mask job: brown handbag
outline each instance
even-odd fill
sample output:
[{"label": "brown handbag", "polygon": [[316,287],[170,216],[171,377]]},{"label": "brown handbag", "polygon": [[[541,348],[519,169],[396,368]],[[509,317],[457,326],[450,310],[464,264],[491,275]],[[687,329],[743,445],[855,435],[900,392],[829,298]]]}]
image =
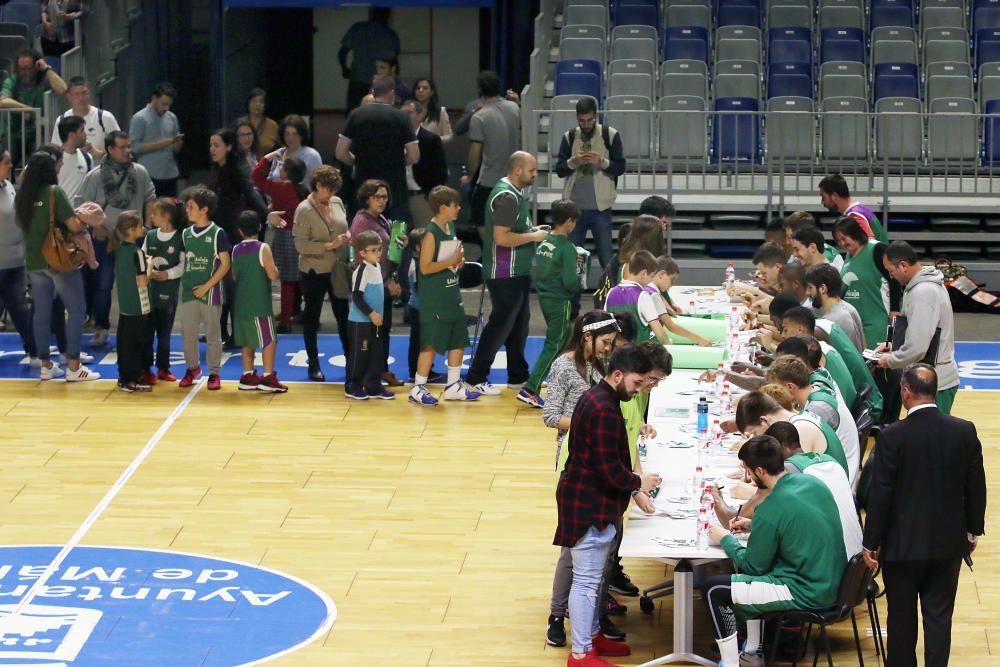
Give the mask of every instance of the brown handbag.
[{"label": "brown handbag", "polygon": [[57,272],[69,272],[80,268],[85,260],[85,253],[71,238],[65,229],[55,226],[55,187],[52,186],[49,193],[49,227],[42,246],[42,254],[50,270]]}]

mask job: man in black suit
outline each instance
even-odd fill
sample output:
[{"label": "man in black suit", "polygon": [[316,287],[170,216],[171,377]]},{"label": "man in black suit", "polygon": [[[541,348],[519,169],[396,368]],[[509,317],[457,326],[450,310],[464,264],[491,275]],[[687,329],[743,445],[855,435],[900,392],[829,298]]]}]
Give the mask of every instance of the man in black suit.
[{"label": "man in black suit", "polygon": [[872,484],[869,494],[863,553],[867,564],[874,569],[881,561],[888,605],[887,667],[916,667],[917,597],[923,614],[925,667],[946,667],[949,660],[952,618],[961,563],[973,551],[984,528],[986,493],[982,448],[973,423],[944,414],[936,407],[937,377],[933,366],[921,363],[906,367],[901,378],[901,397],[908,414],[905,420],[891,424],[880,433],[873,453]]},{"label": "man in black suit", "polygon": [[443,143],[439,135],[421,126],[427,111],[420,102],[411,99],[405,101],[400,108],[410,116],[412,127],[416,133],[420,152],[420,160],[409,168],[407,176],[410,211],[414,227],[422,228],[426,226],[432,216],[427,200],[430,190],[437,186],[446,184],[448,176],[448,168]]}]

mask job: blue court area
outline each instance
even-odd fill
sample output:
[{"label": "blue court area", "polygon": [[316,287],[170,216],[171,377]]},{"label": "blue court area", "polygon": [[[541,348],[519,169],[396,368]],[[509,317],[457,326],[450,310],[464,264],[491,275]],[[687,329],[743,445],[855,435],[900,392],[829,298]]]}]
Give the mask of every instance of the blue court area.
[{"label": "blue court area", "polygon": [[[1000,342],[957,342],[956,355],[963,389],[988,390],[1000,390]],[[276,369],[282,381],[307,381],[307,359],[301,336],[292,334],[279,337]],[[38,377],[38,370],[30,367],[18,336],[12,333],[0,334],[0,379],[29,379]],[[319,351],[324,372],[329,382],[343,382],[345,378],[345,360],[339,339],[336,335],[320,335],[319,340]],[[113,335],[106,349],[94,350],[84,346],[84,351],[94,355],[95,361],[89,365],[107,379],[117,378],[117,358]],[[390,368],[401,378],[408,377],[407,350],[410,336],[393,335],[390,344]],[[242,370],[239,350],[223,351],[222,376],[224,380],[238,380]],[[504,384],[507,380],[505,352],[501,349],[494,363],[489,379],[494,383]],[[179,376],[184,372],[184,366],[180,335],[172,335],[172,371]],[[543,337],[533,336],[528,339],[526,353],[529,364],[533,364],[542,347]],[[445,371],[444,357],[439,357],[435,363],[435,370]],[[471,355],[471,349],[467,349],[464,364],[467,368]],[[202,344],[202,366],[204,370],[204,344]]]}]

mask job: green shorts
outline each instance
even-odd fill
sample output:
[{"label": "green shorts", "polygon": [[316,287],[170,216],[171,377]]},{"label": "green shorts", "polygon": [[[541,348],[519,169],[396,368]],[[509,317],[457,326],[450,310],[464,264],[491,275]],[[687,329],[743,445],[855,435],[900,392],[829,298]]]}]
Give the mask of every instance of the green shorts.
[{"label": "green shorts", "polygon": [[259,316],[255,317],[234,317],[234,341],[237,346],[262,350],[272,343],[276,342],[274,320],[272,316]]},{"label": "green shorts", "polygon": [[465,349],[470,343],[465,319],[445,320],[420,318],[420,346],[422,350],[429,346],[438,354],[444,354],[453,349]]}]

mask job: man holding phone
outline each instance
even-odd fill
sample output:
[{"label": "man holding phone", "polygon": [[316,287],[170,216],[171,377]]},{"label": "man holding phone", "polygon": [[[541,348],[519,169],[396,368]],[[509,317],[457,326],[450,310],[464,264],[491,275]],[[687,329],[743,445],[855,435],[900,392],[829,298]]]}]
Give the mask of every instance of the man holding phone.
[{"label": "man holding phone", "polygon": [[183,138],[177,117],[170,109],[177,95],[176,89],[168,82],[160,82],[153,91],[148,105],[132,116],[128,133],[132,140],[133,153],[137,160],[148,172],[153,181],[157,196],[177,196],[177,183],[179,172],[176,155],[182,148]]},{"label": "man holding phone", "polygon": [[572,200],[582,212],[570,239],[576,246],[582,246],[589,228],[595,242],[601,267],[606,268],[613,254],[611,209],[616,199],[616,180],[625,172],[626,164],[621,137],[617,130],[609,126],[604,126],[597,122],[597,104],[593,98],[586,96],[577,101],[576,112],[578,127],[567,131],[562,137],[556,167],[557,174],[565,180],[562,198]]}]

